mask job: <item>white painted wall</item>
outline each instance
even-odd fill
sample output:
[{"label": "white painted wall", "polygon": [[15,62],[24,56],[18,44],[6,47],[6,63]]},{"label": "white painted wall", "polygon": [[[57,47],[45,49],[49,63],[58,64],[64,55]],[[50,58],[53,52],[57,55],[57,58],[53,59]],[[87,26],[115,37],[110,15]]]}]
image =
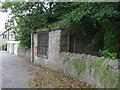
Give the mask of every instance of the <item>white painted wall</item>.
[{"label": "white painted wall", "polygon": [[6,50],[10,53],[15,54],[17,55],[18,45],[19,45],[19,41],[7,41],[7,45],[8,49]]},{"label": "white painted wall", "polygon": [[14,46],[14,54],[17,55],[18,47],[18,43],[15,43]]}]

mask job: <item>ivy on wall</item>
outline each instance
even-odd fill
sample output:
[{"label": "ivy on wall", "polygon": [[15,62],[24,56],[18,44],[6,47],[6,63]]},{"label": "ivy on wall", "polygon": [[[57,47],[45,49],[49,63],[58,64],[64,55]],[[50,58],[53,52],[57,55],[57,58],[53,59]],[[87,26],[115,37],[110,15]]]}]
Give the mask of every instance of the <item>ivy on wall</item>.
[{"label": "ivy on wall", "polygon": [[105,66],[106,65],[102,65],[104,61],[104,58],[99,59],[101,60],[95,60],[91,62],[90,63],[88,67],[89,67],[91,74],[93,74],[93,76],[95,76],[99,75],[100,79],[100,82],[106,85],[108,86],[106,87],[114,87],[112,88],[117,87],[118,87],[118,82],[119,78],[118,77],[118,73],[114,73],[109,71],[108,69],[111,68],[109,65]]},{"label": "ivy on wall", "polygon": [[72,61],[72,64],[75,69],[77,74],[79,75],[81,72],[85,70],[86,66],[86,65],[85,61],[78,59],[76,59]]},{"label": "ivy on wall", "polygon": [[103,64],[105,60],[105,58],[101,58],[98,60],[87,61],[89,62],[87,67],[86,65],[86,61],[85,61],[82,59],[74,59],[71,61],[68,59],[64,59],[63,61],[64,63],[62,64],[69,63],[72,65],[76,72],[78,76],[82,73],[84,72],[84,70],[88,69],[90,73],[90,75],[98,79],[99,79],[100,83],[104,85],[106,86],[104,87],[112,87],[113,88],[118,87],[118,83],[119,77],[118,79],[118,75],[117,71],[116,73],[112,71],[109,71],[110,68],[113,70],[115,69],[111,68],[111,66],[107,65],[103,65]]},{"label": "ivy on wall", "polygon": [[71,61],[68,60],[70,59],[64,59],[63,62],[64,65],[66,62],[71,64],[74,68],[75,69],[77,74],[79,75],[81,72],[85,70],[86,66],[86,64],[84,60],[80,59],[74,59]]}]

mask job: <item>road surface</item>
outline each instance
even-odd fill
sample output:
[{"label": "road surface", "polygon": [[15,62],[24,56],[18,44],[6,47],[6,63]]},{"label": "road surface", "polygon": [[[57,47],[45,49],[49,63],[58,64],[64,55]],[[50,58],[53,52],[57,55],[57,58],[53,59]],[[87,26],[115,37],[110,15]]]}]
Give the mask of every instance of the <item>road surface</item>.
[{"label": "road surface", "polygon": [[[63,82],[63,81],[66,82],[67,86],[69,83],[70,87],[70,88],[75,86],[75,84],[80,87],[81,88],[90,87],[92,86],[84,82],[76,80],[73,78],[66,76],[62,73],[59,73],[55,71],[41,67],[32,63],[31,63],[30,59],[27,59],[19,57],[13,54],[8,53],[4,51],[0,51],[0,64],[3,64],[1,65],[0,66],[0,72],[2,72],[2,79],[1,77],[0,79],[2,84],[2,88],[29,88],[28,84],[26,84],[26,81],[27,83],[29,79],[30,81],[29,85],[31,82],[33,88],[37,86],[36,85],[41,88],[52,88],[56,87],[59,88],[59,83],[66,84],[64,83]],[[48,84],[42,85],[42,84],[46,83]],[[77,85],[78,81],[80,83]],[[72,79],[72,84],[71,82]],[[31,80],[32,78],[32,82]],[[2,68],[2,71],[1,70]],[[35,75],[37,76],[34,76]],[[63,86],[64,88],[64,85]]]},{"label": "road surface", "polygon": [[[33,78],[27,74],[30,73],[26,70],[30,69],[34,69],[34,71],[36,67],[31,64],[30,60],[27,60],[23,58],[17,56],[13,54],[8,53],[4,51],[0,51],[0,62],[2,62],[2,88],[29,88],[29,87],[26,83],[27,80],[31,78]],[[30,67],[25,67],[25,65],[27,65]]]}]

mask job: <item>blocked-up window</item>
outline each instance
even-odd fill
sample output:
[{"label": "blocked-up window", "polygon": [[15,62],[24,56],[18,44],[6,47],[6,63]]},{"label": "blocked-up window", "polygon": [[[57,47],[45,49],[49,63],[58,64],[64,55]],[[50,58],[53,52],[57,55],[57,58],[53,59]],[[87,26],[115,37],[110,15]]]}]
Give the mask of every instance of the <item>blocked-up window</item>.
[{"label": "blocked-up window", "polygon": [[69,31],[65,30],[63,30],[61,34],[60,47],[60,51],[63,52],[68,52],[75,53],[84,54],[82,53],[93,55],[99,55],[98,51],[101,49],[103,49],[103,45],[104,45],[102,40],[101,40],[97,43],[94,45],[89,46],[94,37],[94,36],[96,32],[95,32],[91,30],[91,32],[88,32],[86,29],[86,35],[82,35],[80,31],[81,30],[75,31],[78,33],[70,34]]},{"label": "blocked-up window", "polygon": [[39,32],[38,35],[38,56],[41,57],[48,58],[48,40],[49,38],[48,31],[42,31],[44,32]]}]

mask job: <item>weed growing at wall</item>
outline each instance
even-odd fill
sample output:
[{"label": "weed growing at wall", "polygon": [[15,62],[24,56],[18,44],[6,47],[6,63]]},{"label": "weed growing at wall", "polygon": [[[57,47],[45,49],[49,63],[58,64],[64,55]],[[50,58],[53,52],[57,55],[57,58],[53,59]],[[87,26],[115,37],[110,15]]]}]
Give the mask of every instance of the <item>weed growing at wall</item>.
[{"label": "weed growing at wall", "polygon": [[103,67],[103,69],[103,70],[100,75],[101,75],[100,78],[100,82],[103,83],[104,83],[110,87],[117,87],[118,85],[118,75],[114,73],[110,72],[107,71],[109,70],[104,69],[105,68],[107,67]]},{"label": "weed growing at wall", "polygon": [[[85,70],[86,64],[84,63],[86,62],[80,59],[76,59],[72,61],[69,62],[73,65],[73,66],[75,69],[77,74],[79,75],[81,72],[81,71]],[[63,65],[64,63],[69,61],[69,59],[64,59],[63,61]]]},{"label": "weed growing at wall", "polygon": [[64,63],[69,61],[69,59],[64,59],[63,61],[63,65]]},{"label": "weed growing at wall", "polygon": [[76,71],[78,75],[82,72],[81,71],[85,70],[86,64],[84,63],[86,62],[80,59],[74,59],[76,60],[72,61],[72,64]]},{"label": "weed growing at wall", "polygon": [[102,64],[104,61],[103,57],[102,59],[98,60],[92,61],[89,65],[90,70],[93,69],[93,72],[90,72],[94,75],[92,76],[96,76],[96,74],[98,74],[100,78],[100,82],[105,84],[105,86],[106,84],[108,88],[108,86],[111,87],[117,87],[118,83],[118,75],[112,72],[109,72],[108,69],[109,68],[111,67],[109,65],[105,66],[102,65]]},{"label": "weed growing at wall", "polygon": [[103,64],[104,59],[99,59],[101,60],[95,60],[91,62],[90,62],[89,66],[88,66],[90,70],[93,69],[94,69],[94,70],[93,74],[92,72],[89,72],[95,76],[98,72],[99,73],[102,62]]},{"label": "weed growing at wall", "polygon": [[111,54],[108,50],[103,50],[102,52],[100,49],[99,53],[100,55],[106,58],[117,59],[117,53],[112,52]]}]

